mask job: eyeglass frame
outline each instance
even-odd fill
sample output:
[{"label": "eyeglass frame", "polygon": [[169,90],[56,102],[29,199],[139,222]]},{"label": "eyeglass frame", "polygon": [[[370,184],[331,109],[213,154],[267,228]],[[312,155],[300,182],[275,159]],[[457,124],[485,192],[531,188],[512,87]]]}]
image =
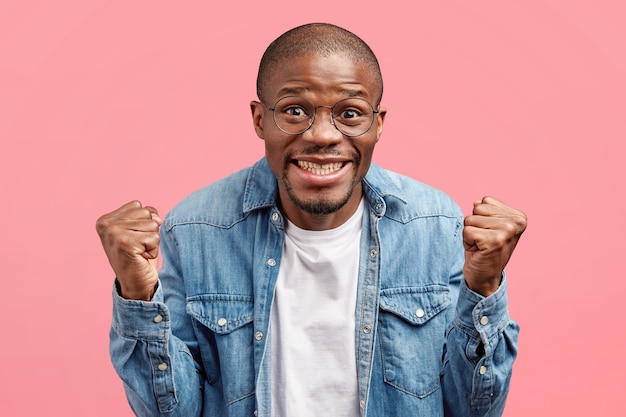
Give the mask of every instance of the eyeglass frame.
[{"label": "eyeglass frame", "polygon": [[[331,124],[342,134],[347,137],[355,137],[362,136],[370,130],[374,123],[375,115],[380,113],[379,105],[375,108],[368,100],[360,97],[350,97],[339,100],[333,106],[317,105],[307,98],[302,96],[292,95],[280,97],[275,103],[273,107],[268,106],[263,100],[259,100],[273,115],[273,120],[277,128],[284,133],[290,135],[298,135],[304,133],[312,127],[316,117],[318,108],[326,108],[330,110],[331,120]],[[344,132],[336,125],[335,120],[334,108],[340,103],[352,99],[362,100],[368,104],[372,110],[372,116],[370,124],[363,132],[355,135],[347,134]],[[285,131],[278,123],[276,119],[276,105],[282,100],[290,97],[301,98],[312,104],[313,110],[313,114],[309,118],[309,124],[305,129],[294,133]]]}]

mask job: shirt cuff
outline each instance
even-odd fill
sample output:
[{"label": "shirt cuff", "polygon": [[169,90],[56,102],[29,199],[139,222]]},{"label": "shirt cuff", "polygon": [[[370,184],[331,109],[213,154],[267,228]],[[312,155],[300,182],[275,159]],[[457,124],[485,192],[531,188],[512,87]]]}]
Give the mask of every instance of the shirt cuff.
[{"label": "shirt cuff", "polygon": [[158,284],[153,297],[151,301],[127,300],[120,296],[117,280],[113,289],[113,307],[112,328],[122,337],[146,341],[165,341],[170,327],[170,316],[169,311],[163,300],[163,295],[162,286]]},{"label": "shirt cuff", "polygon": [[477,331],[483,344],[487,346],[492,339],[496,337],[509,323],[507,284],[506,274],[503,271],[502,280],[498,289],[492,294],[487,297],[485,297],[471,290],[463,280],[461,284],[459,297],[456,312],[456,321],[462,327]]}]

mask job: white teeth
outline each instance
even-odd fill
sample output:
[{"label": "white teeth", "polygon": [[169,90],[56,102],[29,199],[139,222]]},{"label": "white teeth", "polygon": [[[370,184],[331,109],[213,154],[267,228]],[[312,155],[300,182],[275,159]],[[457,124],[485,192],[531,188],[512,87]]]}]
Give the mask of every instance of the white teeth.
[{"label": "white teeth", "polygon": [[317,175],[326,175],[338,170],[342,167],[343,163],[339,162],[331,163],[322,165],[308,161],[304,161],[298,160],[298,166],[303,169],[305,169]]}]

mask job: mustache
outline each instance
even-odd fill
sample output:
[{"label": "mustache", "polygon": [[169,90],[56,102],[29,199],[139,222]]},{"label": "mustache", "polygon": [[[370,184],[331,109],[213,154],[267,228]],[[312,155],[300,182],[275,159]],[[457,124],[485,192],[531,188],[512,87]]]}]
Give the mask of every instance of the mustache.
[{"label": "mustache", "polygon": [[336,149],[328,147],[320,147],[313,145],[305,147],[291,151],[286,154],[284,158],[285,166],[295,159],[295,155],[302,156],[309,156],[313,155],[326,156],[330,156],[344,158],[353,160],[356,165],[361,161],[361,157],[358,152],[354,151],[345,152],[341,152]]},{"label": "mustache", "polygon": [[[313,155],[338,156],[342,156],[342,153],[335,149],[327,147],[320,147],[313,145],[299,149],[295,151],[290,152],[288,156],[293,157],[293,155]],[[294,158],[289,158],[292,159]]]}]

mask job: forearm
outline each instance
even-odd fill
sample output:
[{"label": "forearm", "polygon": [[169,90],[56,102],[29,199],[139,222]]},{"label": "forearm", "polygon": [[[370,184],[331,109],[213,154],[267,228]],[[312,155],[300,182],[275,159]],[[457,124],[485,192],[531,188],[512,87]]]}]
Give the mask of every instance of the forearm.
[{"label": "forearm", "polygon": [[124,382],[128,400],[135,414],[139,416],[200,416],[202,408],[201,374],[186,344],[171,334],[169,309],[162,301],[162,294],[159,289],[151,302],[125,300],[114,290],[113,299],[113,318],[110,335],[110,352],[113,364],[119,376]]},{"label": "forearm", "polygon": [[455,319],[448,333],[446,354],[444,360],[443,386],[446,416],[483,416],[494,417],[502,414],[509,387],[513,363],[517,354],[517,341],[519,326],[511,320],[508,314],[508,305],[506,287],[506,279],[503,279],[500,288],[490,296],[485,298],[469,290],[465,284],[461,284]]}]

